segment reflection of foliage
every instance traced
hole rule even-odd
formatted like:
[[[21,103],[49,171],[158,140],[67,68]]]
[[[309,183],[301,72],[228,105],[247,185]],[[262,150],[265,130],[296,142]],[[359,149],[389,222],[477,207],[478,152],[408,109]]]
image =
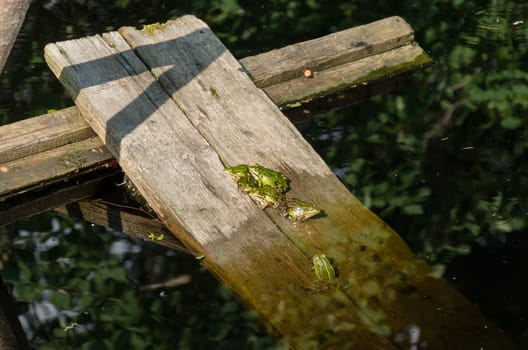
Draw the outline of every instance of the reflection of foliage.
[[[410,85],[393,95],[377,97],[354,108],[318,117],[306,136],[354,193],[401,234],[417,253],[437,264],[447,264],[478,247],[502,244],[510,236],[526,230],[527,196],[527,143],[528,75],[524,66],[528,60],[528,6],[522,1],[489,0],[488,6],[476,7],[474,3],[455,0],[425,2],[384,0],[376,2],[359,1],[277,0],[254,2],[238,0],[198,0],[191,2],[175,2],[170,9],[165,1],[155,0],[146,5],[138,0],[115,0],[113,5],[102,1],[57,1],[52,3],[34,0],[23,31],[37,34],[21,34],[0,85],[0,124],[72,104],[71,100],[62,94],[60,85],[50,74],[42,60],[42,50],[45,43],[111,30],[123,25],[138,25],[159,22],[186,12],[204,19],[238,58],[396,14],[404,17],[415,28],[417,40],[435,60],[435,64],[416,75]],[[60,238],[60,247],[41,254],[40,260],[35,259],[32,248],[18,249],[10,280],[15,286],[19,300],[53,300],[60,310],[76,309],[77,316],[62,315],[65,323],[94,324],[97,334],[106,337],[105,344],[138,344],[145,339],[167,340],[172,333],[162,330],[161,324],[177,318],[171,339],[193,339],[191,329],[214,333],[227,344],[240,347],[247,329],[254,327],[235,311],[239,307],[225,297],[221,288],[203,288],[197,292],[202,303],[214,302],[223,305],[210,311],[200,307],[184,310],[182,316],[173,314],[184,307],[187,286],[163,299],[126,289],[123,263],[100,249],[110,244],[110,236],[83,235],[82,242],[55,231]],[[34,331],[49,347],[51,330],[56,330],[55,341],[74,346],[77,341],[95,341],[95,331],[78,326],[75,335],[65,334],[56,320]],[[220,321],[230,318],[248,328],[229,328]],[[48,273],[44,287],[39,287],[39,273]],[[228,334],[241,340],[236,346],[225,340]],[[89,276],[92,271],[102,271],[90,280],[82,280],[79,276]],[[75,257],[75,265],[68,265],[61,257]],[[120,314],[124,306],[129,318],[110,315]],[[512,301],[510,308],[522,309]],[[181,268],[180,273],[193,270]]]
[[[245,343],[252,348],[273,348],[273,339],[261,333],[250,313],[242,310],[229,294],[208,275],[192,266],[199,263],[192,257],[172,254],[147,246],[142,249],[152,253],[145,262],[135,251],[138,247],[120,236],[107,233],[103,229],[84,224],[74,223],[69,218],[57,217],[52,220],[52,228],[40,232],[32,227],[23,227],[28,230],[19,231],[16,243],[17,252],[4,267],[2,274],[6,281],[14,285],[14,296],[20,302],[29,303],[23,316],[31,327],[32,343],[42,349],[80,348],[87,349],[121,349],[129,346],[135,349],[191,349],[204,348],[214,343],[216,348],[232,349]],[[192,277],[200,282],[174,288],[166,288],[143,292],[139,287],[156,279],[180,275],[196,270]],[[50,215],[39,217],[49,222]],[[135,280],[134,286],[130,287],[130,277]],[[165,271],[163,276],[156,275],[159,270]]]

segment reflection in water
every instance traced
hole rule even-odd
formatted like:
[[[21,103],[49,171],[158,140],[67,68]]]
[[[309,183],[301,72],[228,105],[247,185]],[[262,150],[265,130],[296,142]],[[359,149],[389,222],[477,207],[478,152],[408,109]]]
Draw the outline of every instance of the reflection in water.
[[[528,45],[528,4],[524,1],[496,1],[491,5],[477,9],[474,14],[474,19],[476,22],[476,29],[474,35],[466,35],[464,38],[468,44],[475,46],[479,45],[483,41],[491,44],[501,42],[507,40],[525,41],[525,45]]]

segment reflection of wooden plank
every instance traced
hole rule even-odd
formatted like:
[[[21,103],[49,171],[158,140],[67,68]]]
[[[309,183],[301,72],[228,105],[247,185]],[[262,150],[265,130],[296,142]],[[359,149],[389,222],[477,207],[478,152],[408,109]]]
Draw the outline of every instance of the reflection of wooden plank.
[[[511,348],[509,341],[479,313],[477,309],[443,280],[434,277],[428,265],[416,259],[401,239],[377,217],[354,198],[267,96],[255,87],[237,62],[203,23],[190,15],[143,33],[128,27],[120,31],[141,58],[136,57],[129,47],[117,33],[48,45],[45,52],[48,64],[75,98],[76,103],[95,131],[106,143],[125,171],[167,227],[193,251],[205,255],[204,265],[251,306],[294,347],[302,349],[319,348],[397,349],[424,343],[430,349],[489,347]],[[297,224],[279,216],[273,209],[261,210],[223,173],[224,164],[260,163],[285,173],[292,180],[290,195],[315,203],[324,209],[324,216]],[[309,289],[316,284],[309,259],[313,253],[324,253],[332,258],[341,279],[348,281],[347,288]]]

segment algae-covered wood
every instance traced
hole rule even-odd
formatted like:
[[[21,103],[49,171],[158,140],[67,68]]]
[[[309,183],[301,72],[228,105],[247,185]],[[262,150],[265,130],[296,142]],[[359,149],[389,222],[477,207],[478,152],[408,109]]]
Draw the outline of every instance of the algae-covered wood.
[[[253,84],[240,65],[203,22],[191,16],[187,16],[141,33],[131,27],[120,30],[128,43],[117,33],[48,45],[45,52],[48,64],[73,96],[78,107],[167,227],[195,253],[206,255],[202,263],[253,308],[296,349],[336,348],[371,349],[396,349],[426,343],[428,349],[495,347],[511,348],[509,340],[483,317],[473,305],[441,279],[422,261],[416,259],[402,240],[383,222],[354,198],[271,100]],[[280,216],[272,209],[262,210],[245,195],[223,171],[224,166],[239,163],[259,163],[282,172],[292,181],[290,195],[320,206],[324,214],[297,224]],[[342,280],[348,281],[341,287],[317,288],[317,280],[311,269],[310,257],[316,253],[327,254]]]

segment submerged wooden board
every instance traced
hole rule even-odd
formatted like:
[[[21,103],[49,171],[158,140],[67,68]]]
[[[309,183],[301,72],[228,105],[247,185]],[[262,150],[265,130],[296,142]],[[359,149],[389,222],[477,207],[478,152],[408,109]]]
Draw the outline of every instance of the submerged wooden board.
[[[262,315],[269,325],[280,332],[293,347],[301,349],[331,348],[384,349],[408,348],[414,344],[427,344],[428,349],[487,347],[513,348],[506,337],[495,327],[485,320],[475,307],[440,278],[435,277],[428,265],[416,259],[406,245],[391,229],[353,197],[270,99],[250,81],[242,68],[204,23],[191,16],[186,16],[148,32],[141,32],[125,27],[121,32],[129,44],[117,33],[48,45],[45,51],[48,64],[74,97],[76,104],[96,132],[116,157],[122,167],[170,230],[197,254],[205,254],[204,265]],[[316,204],[324,208],[324,215],[302,223],[293,223],[270,209],[262,211],[245,195],[238,191],[233,181],[222,172],[225,165],[257,162],[285,173],[291,180],[291,195]],[[332,258],[341,278],[348,281],[347,289],[310,289],[316,284],[309,258],[315,253],[324,253]],[[413,338],[417,331],[421,335],[417,341]]]

